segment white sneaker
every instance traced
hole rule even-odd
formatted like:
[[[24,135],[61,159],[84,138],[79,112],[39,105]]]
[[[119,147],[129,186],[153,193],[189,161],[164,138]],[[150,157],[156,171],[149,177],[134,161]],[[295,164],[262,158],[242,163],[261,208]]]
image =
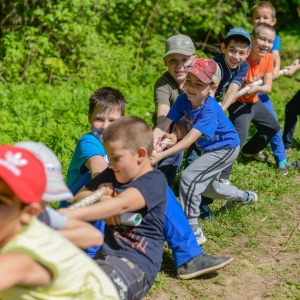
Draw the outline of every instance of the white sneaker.
[[[201,245],[207,242],[207,238],[204,235],[202,229],[199,227],[198,227],[194,230],[194,234],[196,238],[198,245]]]

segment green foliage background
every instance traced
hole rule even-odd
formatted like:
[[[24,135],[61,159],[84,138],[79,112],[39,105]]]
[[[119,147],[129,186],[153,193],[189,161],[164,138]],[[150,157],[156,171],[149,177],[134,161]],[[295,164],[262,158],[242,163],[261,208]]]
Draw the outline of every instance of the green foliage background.
[[[209,57],[219,52],[220,44],[228,30],[233,27],[243,27],[251,31],[251,8],[257,1],[224,0],[218,1],[186,0],[63,0],[57,1],[51,0],[19,1],[3,0],[0,3],[0,90],[1,136],[0,143],[9,143],[29,139],[42,141],[52,148],[61,158],[64,166],[68,165],[73,150],[78,138],[89,129],[86,116],[88,98],[94,90],[101,86],[111,86],[120,89],[128,100],[127,113],[144,117],[151,125],[151,115],[154,110],[153,95],[153,85],[155,81],[165,69],[162,59],[166,37],[182,32],[191,36],[196,46],[198,55]],[[281,38],[283,65],[288,64],[300,54],[299,37],[300,27],[297,12],[299,0],[277,0],[272,2],[277,10],[277,31]],[[288,91],[292,94],[296,90],[297,86],[292,84]]]
[[[65,174],[77,141],[90,127],[87,120],[88,100],[93,91],[102,86],[112,86],[122,91],[127,99],[126,114],[140,116],[152,124],[154,82],[165,70],[162,59],[166,38],[177,33],[189,34],[195,43],[198,55],[209,57],[218,53],[220,44],[231,27],[243,27],[250,32],[252,26],[250,20],[252,6],[259,1],[224,0],[218,1],[188,0],[36,0],[0,0],[0,144],[13,143],[24,140],[42,141],[60,157]],[[293,182],[299,170],[290,170],[288,176],[282,176],[273,164],[245,161],[240,156],[234,166],[231,181],[241,189],[258,191],[259,195],[258,205],[217,215],[215,221],[204,225],[205,234],[210,242],[205,250],[209,253],[231,253],[239,262],[249,258],[255,266],[258,255],[264,253],[260,236],[269,234],[275,237],[288,234],[294,227],[294,217],[289,213],[295,209],[295,218],[299,216],[299,181]],[[274,0],[273,3],[277,11],[276,29],[281,39],[282,66],[286,66],[300,55],[300,30],[298,12],[299,0]],[[206,278],[205,285],[190,281],[171,281],[175,273],[172,259],[168,258],[170,251],[165,250],[163,270],[157,277],[150,293],[166,290],[172,299],[178,299],[176,286],[193,299],[207,299],[212,296],[210,287],[220,286],[220,295],[213,299],[221,299],[224,295],[225,280],[220,276]],[[269,269],[255,269],[255,276],[261,273],[266,278],[273,273],[282,281],[276,285],[266,284],[266,288],[273,299],[299,299],[299,276],[291,279],[285,270],[279,271],[277,266]],[[274,82],[271,99],[283,128],[285,105],[300,87],[300,72],[291,78],[282,77]],[[223,270],[224,277],[232,279],[235,272],[239,282],[245,266],[236,262],[233,272],[231,268]],[[300,157],[300,131],[296,130],[291,161]],[[286,251],[299,254],[299,237],[288,246]],[[289,199],[294,194],[295,202],[286,203],[285,198]],[[216,200],[212,207],[215,214],[219,205]],[[253,289],[252,280],[248,289]],[[299,270],[299,263],[294,269]]]

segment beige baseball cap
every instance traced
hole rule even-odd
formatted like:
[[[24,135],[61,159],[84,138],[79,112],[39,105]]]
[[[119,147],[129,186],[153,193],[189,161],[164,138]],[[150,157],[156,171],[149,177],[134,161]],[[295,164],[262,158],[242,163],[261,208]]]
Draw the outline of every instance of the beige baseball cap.
[[[164,56],[165,57],[170,54],[181,54],[191,56],[195,54],[195,49],[194,44],[190,37],[186,35],[180,34],[169,37],[166,42],[166,52]]]

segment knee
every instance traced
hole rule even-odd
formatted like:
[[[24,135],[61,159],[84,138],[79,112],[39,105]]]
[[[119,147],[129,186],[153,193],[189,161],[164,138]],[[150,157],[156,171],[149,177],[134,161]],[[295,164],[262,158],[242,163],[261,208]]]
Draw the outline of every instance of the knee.
[[[274,131],[274,135],[278,132],[280,131],[280,126],[278,122],[277,121],[274,125],[274,129],[273,127]]]
[[[221,183],[219,181],[215,180],[212,184],[213,190],[214,190],[216,194],[220,194],[220,190],[221,186],[220,188]],[[214,197],[216,197],[215,194]]]

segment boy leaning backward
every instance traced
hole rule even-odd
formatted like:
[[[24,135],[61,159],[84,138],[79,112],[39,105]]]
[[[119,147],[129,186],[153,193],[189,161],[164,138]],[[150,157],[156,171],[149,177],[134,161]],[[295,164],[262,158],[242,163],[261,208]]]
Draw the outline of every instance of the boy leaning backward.
[[[62,211],[69,216],[86,221],[105,220],[108,225],[105,232],[105,242],[94,258],[110,277],[118,289],[121,299],[141,299],[150,289],[161,266],[164,240],[163,233],[163,226],[167,189],[167,182],[165,176],[158,170],[153,170],[149,160],[153,147],[153,136],[151,128],[144,120],[136,117],[123,117],[110,124],[102,133],[103,142],[106,152],[110,159],[110,164],[108,168],[96,176],[87,186],[92,186],[96,191],[101,185],[106,187],[106,195],[102,196],[99,202],[91,206],[74,210],[66,209]],[[121,224],[119,215],[127,212],[133,212],[142,214],[142,221],[140,226],[125,226]],[[90,194],[90,192],[80,191],[84,194]]]
[[[260,23],[265,23],[274,26],[276,23],[276,11],[274,7],[271,2],[267,1],[262,1],[253,6],[252,11],[252,21],[253,25]],[[271,138],[270,143],[279,172],[283,175],[287,175],[288,173],[287,161],[286,157],[285,148],[281,131],[280,130]],[[275,35],[274,42],[272,47],[270,51],[273,57],[274,63],[273,80],[278,78],[279,74],[281,60],[280,59],[280,40],[278,35]],[[261,101],[268,109],[278,121],[278,117],[277,117],[271,101],[268,94],[258,94],[258,96]],[[267,161],[268,157],[267,154],[261,151],[254,158],[261,161]]]
[[[265,23],[259,23],[253,28],[252,35],[252,48],[250,54],[247,59],[250,67],[243,83],[243,87],[247,85],[250,89],[247,94],[237,99],[228,109],[230,119],[234,125],[238,133],[240,141],[242,155],[252,158],[258,159],[259,153],[267,146],[271,139],[280,129],[279,123],[268,109],[260,100],[257,94],[270,93],[272,86],[274,64],[272,54],[269,53],[273,44],[275,36],[275,31],[273,27]],[[257,130],[253,137],[246,142],[251,121]],[[264,81],[262,86],[252,85],[252,83],[261,79]]]
[[[46,179],[44,165],[31,152],[14,146],[2,145],[0,149],[0,263],[0,300],[25,299],[59,299],[63,300],[80,299],[120,299],[114,285],[102,269],[79,249],[58,233],[54,231],[35,218],[43,210],[41,201],[46,185]]]
[[[223,100],[220,103],[224,111],[235,101],[237,92],[242,85],[249,68],[249,64],[246,60],[250,52],[250,48],[251,38],[249,33],[243,28],[233,28],[227,33],[224,41],[221,45],[222,53],[215,56],[212,59],[216,61],[221,71],[222,78],[216,90],[214,97],[217,101]],[[228,173],[226,167],[220,174],[219,181],[225,184],[231,184],[230,179],[230,168]],[[200,208],[200,210],[205,211],[210,215],[210,209],[208,205],[214,201],[208,198],[203,197]],[[194,152],[191,156],[196,155],[197,158],[200,154],[194,145]]]
[[[186,149],[194,143],[203,154],[184,170],[181,175],[180,186],[180,201],[190,225],[194,231],[195,236],[203,235],[202,231],[198,224],[198,218],[200,213],[199,208],[202,194],[208,197],[223,199],[229,201],[232,205],[241,204],[254,204],[258,199],[256,193],[248,191],[242,191],[233,186],[227,185],[217,181],[222,170],[232,163],[236,158],[239,152],[239,138],[233,126],[218,103],[210,94],[214,93],[221,79],[221,73],[217,63],[211,59],[198,58],[186,69],[187,75],[184,87],[185,93],[179,96],[166,117],[154,130],[154,146],[162,138],[169,128],[172,122],[177,123],[183,116],[191,129],[185,137],[170,148],[162,152],[152,154],[151,161],[154,164],[165,157]]]

